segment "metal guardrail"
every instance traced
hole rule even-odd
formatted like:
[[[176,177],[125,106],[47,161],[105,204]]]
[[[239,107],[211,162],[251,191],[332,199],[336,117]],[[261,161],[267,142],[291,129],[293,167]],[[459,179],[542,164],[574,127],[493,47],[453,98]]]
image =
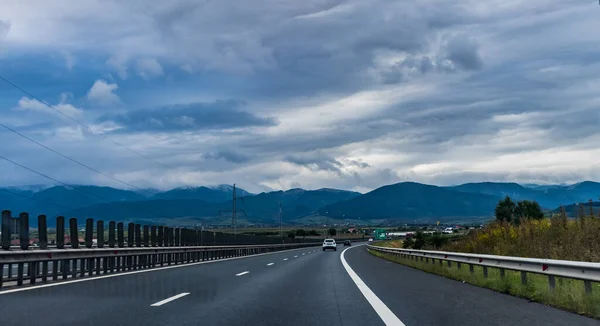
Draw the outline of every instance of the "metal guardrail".
[[[37,220],[37,238],[32,238],[29,214],[25,212],[16,217],[12,217],[12,212],[4,209],[0,223],[0,250],[13,250],[16,243],[22,250],[33,249],[47,249],[53,246],[59,249],[71,248],[76,249],[83,245],[87,248],[120,247],[165,247],[219,245],[261,245],[272,244],[313,242],[313,241],[297,238],[292,239],[288,238],[262,236],[203,231],[196,229],[149,225],[111,221],[95,221],[91,218],[86,218],[83,234],[76,218],[66,220],[64,216],[57,216],[55,220],[56,225],[53,243],[49,242],[50,237],[46,215],[38,215]],[[18,240],[12,240],[15,228],[15,220],[18,225]]]
[[[38,282],[46,283],[50,281],[55,281],[97,275],[105,275],[134,270],[148,269],[158,267],[191,263],[272,252],[318,245],[319,243],[252,245],[164,247],[100,248],[30,250],[0,251],[0,288],[5,287],[32,285]]]
[[[521,273],[521,284],[527,284],[527,273],[533,273],[547,276],[550,290],[554,289],[556,284],[555,277],[560,277],[581,280],[583,281],[586,293],[592,293],[592,286],[591,282],[600,282],[600,263],[596,263],[573,261],[503,256],[436,251],[407,249],[383,247],[375,245],[367,245],[368,249],[400,256],[401,258],[414,260],[418,259],[427,263],[435,264],[437,260],[441,266],[445,260],[449,268],[454,261],[460,270],[462,264],[468,264],[471,273],[474,273],[474,266],[482,266],[484,277],[488,278],[488,267],[499,268],[501,278],[505,275],[505,270],[517,271]]]

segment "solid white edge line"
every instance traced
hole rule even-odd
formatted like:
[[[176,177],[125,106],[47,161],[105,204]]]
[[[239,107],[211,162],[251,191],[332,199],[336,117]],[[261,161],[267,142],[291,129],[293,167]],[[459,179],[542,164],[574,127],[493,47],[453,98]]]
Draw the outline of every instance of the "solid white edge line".
[[[236,274],[236,276],[241,276],[249,273],[249,271],[246,271]]]
[[[268,263],[267,266],[271,266],[275,264],[273,263]]]
[[[257,254],[246,256],[232,257],[215,260],[205,261],[187,264],[160,267],[143,270],[111,274],[87,278],[64,281],[59,281],[55,283],[44,284],[33,286],[28,286],[23,288],[19,288],[0,291],[0,295],[32,290],[42,288],[71,284],[76,283],[123,276],[142,273],[151,272],[175,268],[179,268],[211,263],[215,263],[232,260],[249,258],[286,252],[303,249],[301,248],[297,248],[293,249],[290,249],[277,252],[273,252]]]
[[[186,292],[168,298],[161,301],[155,303],[150,306],[157,307],[167,303],[185,296],[191,294]]]
[[[341,254],[340,257],[343,266],[350,277],[375,311],[386,325],[399,326],[406,326],[377,296],[362,280],[354,271],[349,265],[345,259],[344,255],[347,250],[357,247],[346,248]]]

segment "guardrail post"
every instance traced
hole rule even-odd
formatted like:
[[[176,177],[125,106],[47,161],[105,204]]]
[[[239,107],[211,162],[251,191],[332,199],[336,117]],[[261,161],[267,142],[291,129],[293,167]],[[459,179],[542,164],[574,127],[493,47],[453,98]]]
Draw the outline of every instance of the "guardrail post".
[[[77,249],[79,246],[79,242],[77,226],[77,222],[76,218],[72,218],[69,220],[70,234],[71,244],[71,248]]]
[[[109,236],[108,240],[109,246],[110,248],[114,248],[116,240],[115,237],[115,231],[116,225],[115,221],[109,221]]]
[[[93,240],[92,241],[93,235],[93,219],[89,218],[87,220],[86,218],[85,237],[85,244],[86,248],[91,248]]]
[[[474,272],[474,266],[473,264],[469,264],[469,270],[472,275]]]
[[[104,222],[102,221],[97,221],[96,234],[97,232],[97,247],[99,248],[103,248],[104,246]]]
[[[3,250],[10,250],[11,238],[10,224],[11,220],[11,211],[7,210],[3,210],[2,213],[2,217],[1,228],[2,232],[1,239],[1,245]]]
[[[38,218],[38,233],[39,243],[40,249],[47,249],[48,247],[47,226],[47,224],[46,215],[39,215]]]
[[[65,225],[64,216],[58,216],[56,222],[56,243],[57,249],[64,249],[65,231]]]
[[[117,235],[118,247],[120,248],[124,247],[124,226],[122,222],[118,222],[120,223],[117,223]]]
[[[170,245],[170,228],[168,227],[164,227],[164,245],[165,247],[169,247]]]
[[[158,229],[158,238],[157,236],[158,245],[159,247],[163,247],[164,229],[164,227],[163,226],[159,226]]]
[[[505,269],[503,268],[498,269],[500,270],[500,275],[503,279],[505,276]]]
[[[527,273],[523,271],[521,271],[521,281],[522,285],[526,285],[527,283]]]
[[[29,217],[28,213],[24,212],[19,215],[20,233],[20,246],[22,250],[27,250],[29,246]]]
[[[137,247],[141,247],[142,242],[141,235],[141,225],[139,224],[135,224],[135,246]]]
[[[592,285],[591,281],[586,281],[588,280],[584,281],[584,285],[585,291],[587,294],[591,294],[592,292]]]
[[[127,243],[128,247],[133,247],[134,245],[134,223],[129,223],[128,226],[127,230],[128,234],[127,239]]]
[[[164,227],[163,233],[163,237],[164,247],[169,247],[170,242],[169,237],[169,229],[168,227]]]
[[[143,239],[144,247],[149,247],[149,227],[148,225],[144,225],[143,228]]]
[[[175,246],[180,246],[181,244],[181,229],[179,228],[175,228]]]
[[[552,292],[555,288],[555,276],[553,275],[548,275],[549,289]]]
[[[156,235],[157,237],[156,231],[157,233],[156,226],[151,226],[151,230],[150,233],[151,237],[150,240],[152,248],[157,246],[157,240]]]
[[[483,266],[483,272],[484,278],[488,278],[488,268],[487,266]]]
[[[169,232],[169,246],[172,247],[175,245],[174,230],[173,228],[168,228]]]

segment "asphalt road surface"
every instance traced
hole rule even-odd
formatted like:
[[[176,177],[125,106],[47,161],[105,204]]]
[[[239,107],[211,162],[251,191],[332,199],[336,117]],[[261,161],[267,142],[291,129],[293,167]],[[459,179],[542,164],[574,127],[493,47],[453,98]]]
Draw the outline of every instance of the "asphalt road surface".
[[[0,291],[0,325],[260,325],[461,325],[600,325],[598,321],[488,290],[429,274],[371,256],[362,245],[356,245],[342,254],[344,247],[340,246],[337,251],[322,252],[320,248],[306,248],[255,256],[154,270],[148,270],[127,275],[109,275],[105,278],[74,280],[64,284],[35,288],[28,290]]]

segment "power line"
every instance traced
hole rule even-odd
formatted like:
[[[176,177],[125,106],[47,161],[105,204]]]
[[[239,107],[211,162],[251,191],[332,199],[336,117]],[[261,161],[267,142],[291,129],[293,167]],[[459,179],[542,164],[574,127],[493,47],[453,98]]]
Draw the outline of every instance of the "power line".
[[[74,210],[74,208],[69,207],[57,204],[52,202],[37,198],[28,196],[23,194],[11,191],[5,188],[0,188],[0,192],[1,191],[17,196],[18,196],[35,201],[43,202],[43,203],[55,206],[63,209],[70,210]]]
[[[41,176],[48,179],[65,186],[69,188],[82,193],[96,198],[107,203],[115,202],[111,200],[85,191],[84,191],[59,180],[49,176],[43,173],[26,166],[15,161],[0,155],[0,159],[4,160],[22,168]],[[160,218],[167,218],[167,216],[161,216],[150,213],[149,216]],[[70,210],[74,210],[73,208],[67,208]],[[55,205],[57,204],[52,204]]]
[[[17,162],[0,155],[0,159],[4,160],[20,167],[36,174],[65,186],[72,189],[77,191],[88,195],[94,197],[103,201],[110,202],[110,200],[94,194],[86,192],[82,190],[61,181],[28,167]]]
[[[33,139],[5,125],[0,122],[0,126],[39,146],[44,148],[68,160],[86,168],[99,174],[109,178],[113,180],[128,186],[147,193],[157,196],[162,197],[158,194],[150,191],[146,189],[141,188],[129,183],[112,176],[87,165],[79,161],[61,153]]]
[[[51,105],[45,101],[40,99],[31,93],[2,76],[0,76],[0,80],[1,80],[8,84],[17,89],[31,98],[43,104],[49,108],[70,120],[85,128],[91,132],[92,134],[97,135],[145,159],[153,162],[166,168],[170,169],[171,167],[147,156],[126,146],[115,140],[107,136],[102,133],[95,133],[91,127],[84,123],[74,118]],[[185,173],[191,176],[191,174],[184,172]]]

